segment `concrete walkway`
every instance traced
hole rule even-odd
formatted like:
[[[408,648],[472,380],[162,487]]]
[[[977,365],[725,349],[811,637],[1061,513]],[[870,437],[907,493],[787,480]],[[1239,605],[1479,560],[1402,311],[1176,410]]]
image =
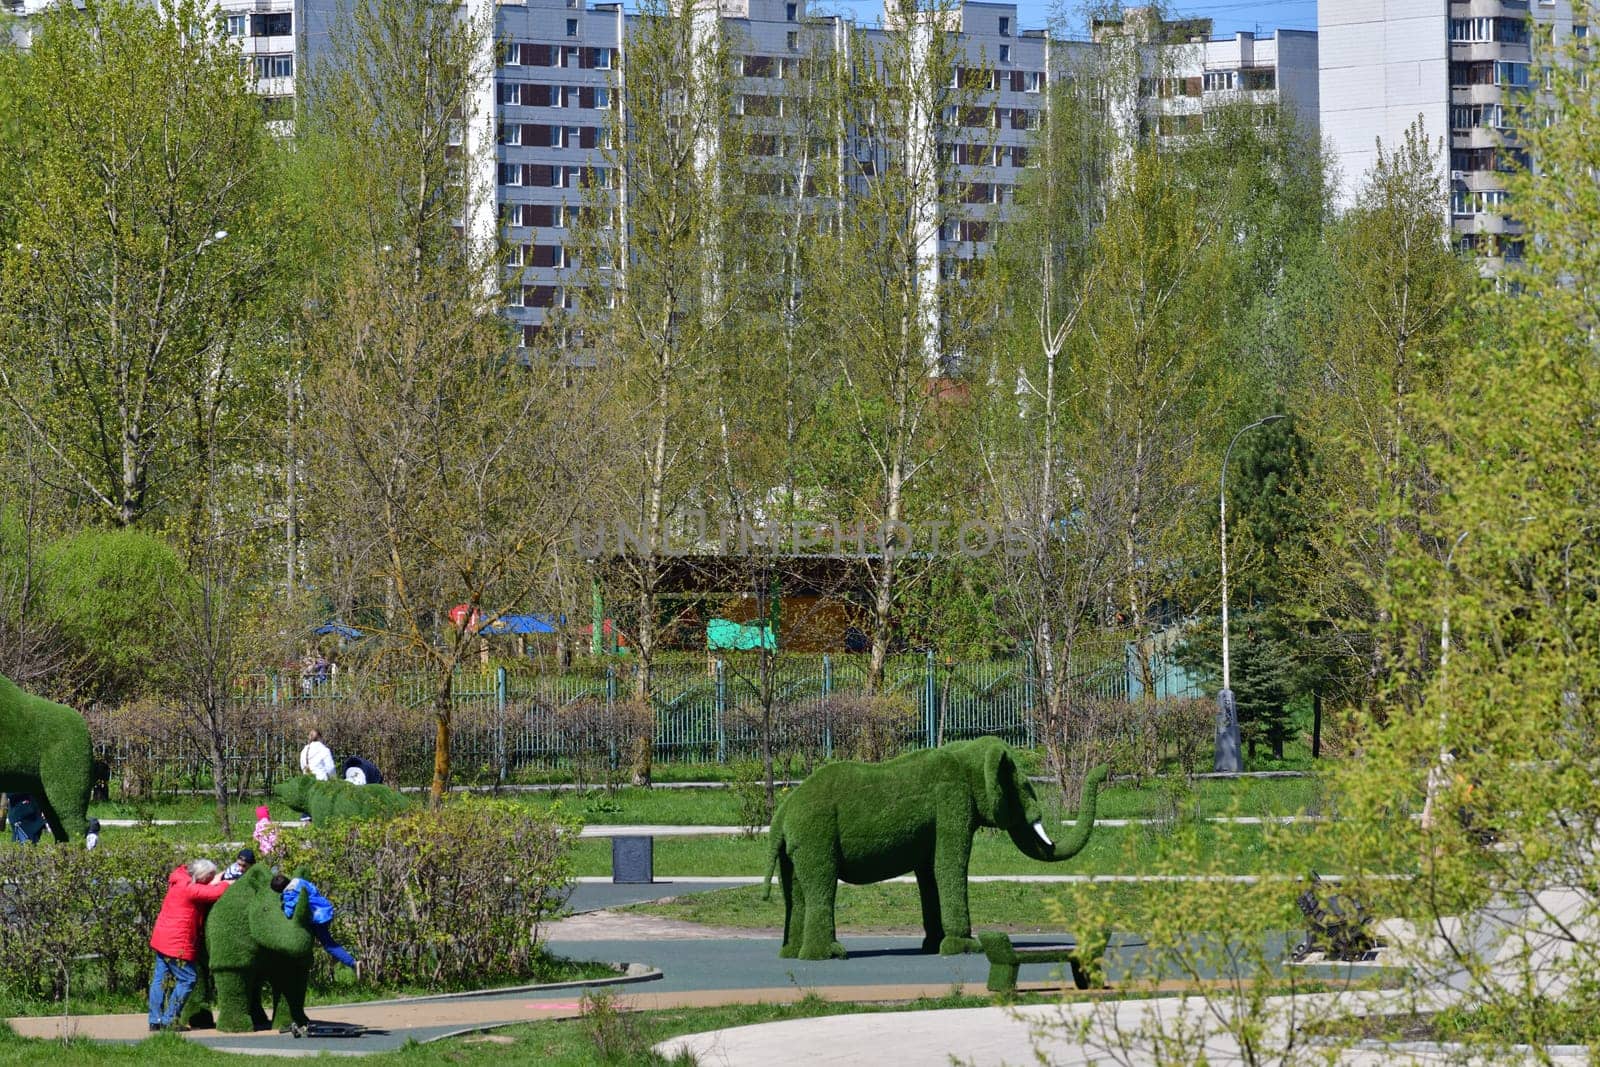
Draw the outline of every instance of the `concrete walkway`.
[[[1057,1067],[1087,1067],[1091,1064],[1206,1062],[1216,1067],[1254,1062],[1280,1062],[1278,1051],[1294,1043],[1305,1062],[1333,1062],[1348,1067],[1388,1067],[1395,1064],[1455,1064],[1476,1061],[1460,1046],[1364,1042],[1343,1051],[1310,1045],[1300,1028],[1311,1019],[1410,1010],[1391,993],[1341,993],[1271,999],[1251,1023],[1265,1022],[1264,1032],[1254,1035],[1256,1059],[1247,1058],[1229,1026],[1234,1011],[1226,998],[1181,997],[1161,1000],[1079,1001],[1056,1005],[840,1015],[711,1031],[672,1039],[655,1047],[668,1058],[687,1051],[703,1067],[813,1067],[820,1065],[926,1064],[955,1063],[977,1067],[1047,1063]],[[1577,1065],[1588,1062],[1584,1049],[1555,1050],[1553,1063]],[[1149,1035],[1159,1028],[1160,1048]]]

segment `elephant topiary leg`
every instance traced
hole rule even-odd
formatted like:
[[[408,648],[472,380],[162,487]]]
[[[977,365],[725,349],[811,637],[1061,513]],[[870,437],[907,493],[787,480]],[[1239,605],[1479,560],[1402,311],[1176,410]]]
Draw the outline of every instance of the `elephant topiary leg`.
[[[259,979],[252,972],[231,969],[212,971],[217,995],[216,1029],[223,1032],[248,1032],[267,1028],[267,1020],[259,999]]]
[[[981,951],[981,946],[971,935],[970,915],[968,903],[967,882],[972,842],[972,830],[952,820],[942,820],[935,844],[933,874],[942,920],[943,935],[937,951],[945,955]]]
[[[58,741],[43,752],[40,759],[40,776],[44,794],[42,808],[57,841],[83,840],[87,834],[87,814],[91,791],[90,754],[74,745]]]
[[[779,958],[795,958],[799,953],[804,925],[804,900],[795,881],[793,864],[786,854],[780,854],[779,873],[784,905],[784,920],[783,939]]]
[[[284,1007],[288,1008],[289,1018],[293,1024],[301,1026],[309,1025],[309,1020],[304,1011],[305,997],[308,981],[309,969],[300,967],[279,969],[270,979],[274,992],[274,1003],[273,1022],[280,1030],[288,1028],[281,1018]]]
[[[940,951],[944,935],[944,929],[938,888],[933,868],[925,865],[915,871],[919,892],[925,936],[922,946],[922,952],[931,953]]]
[[[837,887],[837,873],[831,862],[808,864],[803,861],[796,864],[797,886],[800,892],[804,909],[798,958],[812,960],[833,958],[844,959],[847,955],[843,946],[835,938],[835,907]]]

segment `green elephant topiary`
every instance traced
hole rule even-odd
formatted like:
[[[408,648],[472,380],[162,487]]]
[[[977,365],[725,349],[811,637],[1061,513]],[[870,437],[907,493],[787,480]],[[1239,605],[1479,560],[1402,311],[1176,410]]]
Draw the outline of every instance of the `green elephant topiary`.
[[[342,780],[319,780],[307,775],[284,781],[275,788],[274,796],[295,811],[310,815],[314,823],[323,824],[342,819],[364,819],[385,818],[407,811],[413,806],[411,800],[386,785],[357,786]]]
[[[304,1005],[314,946],[308,894],[302,894],[291,919],[284,915],[282,894],[271,889],[272,874],[266,863],[251,866],[212,906],[206,920],[201,979],[185,1013],[190,1025],[205,1026],[209,1010],[198,992],[209,985],[215,990],[216,1006],[215,1027],[222,1032],[243,1032],[268,1029],[276,1023],[283,1029],[308,1026]],[[260,996],[264,982],[273,994],[273,1017],[269,1021]],[[282,1025],[279,1018],[280,1002],[288,1007],[289,1026]]]
[[[967,881],[973,836],[978,827],[1004,828],[1024,855],[1051,863],[1072,857],[1086,845],[1094,822],[1098,789],[1108,770],[1099,766],[1085,780],[1078,820],[1063,842],[1053,843],[1044,829],[1039,799],[1010,749],[997,738],[987,737],[911,753],[880,764],[841,762],[822,767],[800,784],[780,805],[772,819],[764,897],[769,897],[773,869],[779,871],[785,906],[784,936],[780,956],[806,959],[845,958],[845,950],[835,937],[835,899],[838,880],[862,885],[914,872],[919,888],[925,934],[922,951],[951,954],[981,950],[971,933]]]
[[[0,675],[0,791],[33,794],[57,842],[83,839],[87,833],[93,757],[88,728],[82,716],[73,709],[25,692]]]

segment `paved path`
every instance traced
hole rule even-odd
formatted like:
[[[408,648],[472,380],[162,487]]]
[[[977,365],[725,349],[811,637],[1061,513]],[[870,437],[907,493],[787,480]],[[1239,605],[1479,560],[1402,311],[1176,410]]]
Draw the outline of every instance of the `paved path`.
[[[1227,1001],[1186,997],[1161,1000],[1081,1001],[1059,1005],[840,1015],[719,1030],[672,1039],[656,1046],[668,1058],[687,1050],[704,1067],[810,1067],[825,1065],[957,1063],[974,1067],[1044,1063],[1065,1067],[1102,1063],[1205,1062],[1218,1067],[1249,1063],[1223,1020],[1231,1013]],[[1395,993],[1348,993],[1268,999],[1264,1011],[1251,1021],[1264,1024],[1264,1033],[1255,1035],[1258,1053],[1275,1063],[1291,1028],[1347,1012],[1378,1013],[1407,1010],[1411,1004]],[[1466,1049],[1435,1045],[1364,1042],[1329,1059],[1345,1067],[1387,1067],[1394,1064],[1454,1064],[1473,1061]],[[1168,1041],[1181,1032],[1188,1037],[1182,1045],[1165,1044],[1159,1051],[1139,1031],[1157,1024]],[[1588,1063],[1585,1049],[1557,1050],[1552,1062],[1564,1065]],[[1308,1063],[1317,1058],[1300,1032],[1295,1043]]]

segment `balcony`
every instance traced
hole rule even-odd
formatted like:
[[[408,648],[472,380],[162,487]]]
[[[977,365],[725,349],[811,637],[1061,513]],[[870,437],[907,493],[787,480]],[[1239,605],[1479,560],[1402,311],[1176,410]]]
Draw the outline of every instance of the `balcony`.
[[[1503,103],[1505,90],[1500,86],[1492,84],[1478,84],[1466,86],[1455,85],[1451,87],[1451,105],[1488,104]]]
[[[1528,43],[1482,42],[1452,42],[1450,46],[1450,59],[1454,62],[1493,61],[1500,60],[1526,63],[1531,61],[1531,49]]]

